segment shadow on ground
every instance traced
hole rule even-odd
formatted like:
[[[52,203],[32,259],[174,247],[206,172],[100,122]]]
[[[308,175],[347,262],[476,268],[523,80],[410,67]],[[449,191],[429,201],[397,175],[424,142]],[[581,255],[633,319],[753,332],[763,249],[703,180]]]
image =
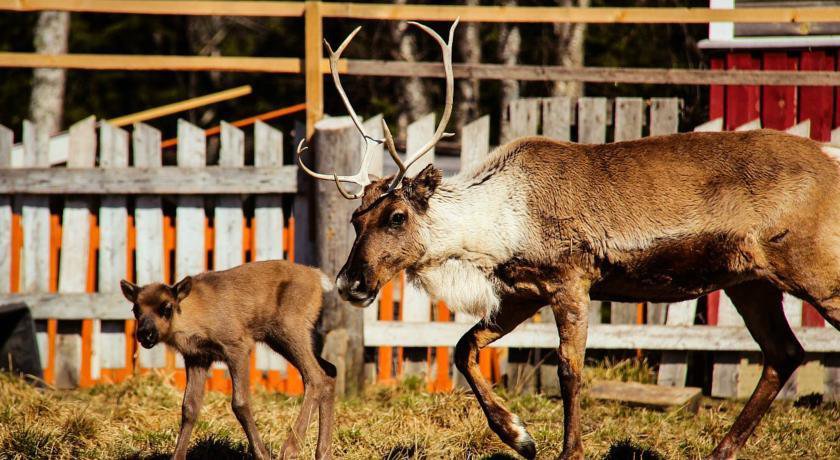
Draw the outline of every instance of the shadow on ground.
[[[232,460],[249,459],[253,458],[247,445],[221,437],[208,436],[193,444],[189,450],[187,456],[187,460]],[[160,452],[148,454],[134,454],[123,457],[122,460],[169,460],[172,456],[172,451],[168,452]]]
[[[665,460],[662,455],[655,451],[639,445],[627,440],[623,440],[612,445],[607,453],[603,458],[603,460]]]

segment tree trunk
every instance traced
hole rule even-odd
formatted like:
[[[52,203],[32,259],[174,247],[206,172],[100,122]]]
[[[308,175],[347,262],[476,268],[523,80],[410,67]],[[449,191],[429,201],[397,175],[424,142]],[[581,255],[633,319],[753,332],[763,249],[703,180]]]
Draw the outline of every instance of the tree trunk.
[[[502,64],[509,66],[515,66],[518,62],[518,58],[521,45],[521,37],[518,25],[502,24],[500,32],[499,53],[499,58]],[[500,143],[511,141],[509,129],[510,121],[509,106],[515,99],[519,98],[519,82],[516,80],[502,80],[500,107],[501,108]],[[514,0],[507,0],[503,2],[503,6],[516,6],[517,2]]]
[[[61,128],[65,90],[65,69],[35,69],[33,73],[33,80],[30,107],[30,116],[33,122],[51,135],[57,133]],[[54,55],[66,53],[68,48],[69,18],[69,12],[60,12],[47,11],[40,13],[35,31],[34,44],[37,53]]]
[[[478,104],[480,93],[479,79],[461,79],[458,81],[459,99],[456,118],[457,130],[460,133],[463,126],[478,118],[479,115]],[[468,22],[463,27],[463,31],[461,36],[457,43],[458,49],[464,62],[472,64],[478,64],[481,60],[481,41],[479,31],[479,23],[475,22]],[[479,0],[465,0],[466,6],[474,6],[480,4]]]
[[[420,78],[414,77],[400,79],[399,97],[402,109],[398,118],[398,136],[403,137],[408,124],[418,119],[430,111],[430,103],[425,90],[425,86]],[[417,48],[416,37],[408,31],[410,27],[405,21],[395,22],[392,31],[393,41],[399,45],[393,54],[395,59],[411,62],[417,62]],[[407,0],[396,0],[396,4],[405,4]]]
[[[557,42],[556,55],[556,64],[564,67],[582,67],[584,63],[584,47],[586,24],[555,23],[554,31]],[[558,81],[554,85],[553,92],[554,96],[560,96],[579,97],[583,95],[583,83],[574,81]],[[565,7],[578,6],[587,8],[590,4],[590,0],[559,0],[559,5]]]

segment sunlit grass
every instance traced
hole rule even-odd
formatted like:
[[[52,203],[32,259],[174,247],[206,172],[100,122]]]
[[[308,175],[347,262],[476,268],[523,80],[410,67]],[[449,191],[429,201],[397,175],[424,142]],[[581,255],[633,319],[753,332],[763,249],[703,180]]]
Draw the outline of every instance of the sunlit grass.
[[[161,375],[137,376],[123,383],[73,391],[39,389],[9,375],[0,375],[0,458],[24,459],[51,458],[168,458],[174,447],[180,416],[181,391],[167,384]],[[420,380],[410,380],[394,386],[371,386],[363,395],[340,402],[336,407],[333,456],[342,459],[385,459],[510,458],[515,455],[487,428],[484,416],[472,395],[463,391],[444,394],[424,393]],[[588,458],[627,458],[626,452],[647,449],[663,458],[696,458],[709,453],[739,412],[742,403],[705,399],[697,415],[682,411],[660,412],[592,400],[583,392],[583,434]],[[840,458],[840,404],[827,402],[816,408],[795,408],[791,402],[777,401],[742,453],[740,458]],[[191,458],[240,458],[248,452],[247,442],[230,410],[228,395],[212,392],[207,397],[191,442]],[[562,405],[558,399],[535,395],[512,397],[501,392],[512,409],[524,420],[538,444],[540,458],[556,458],[562,446]],[[261,436],[276,455],[299,408],[299,399],[259,390],[255,391],[253,405]],[[586,369],[587,380],[609,378],[617,380],[651,381],[652,371],[645,362],[624,361]],[[317,425],[310,426],[302,458],[313,458]]]

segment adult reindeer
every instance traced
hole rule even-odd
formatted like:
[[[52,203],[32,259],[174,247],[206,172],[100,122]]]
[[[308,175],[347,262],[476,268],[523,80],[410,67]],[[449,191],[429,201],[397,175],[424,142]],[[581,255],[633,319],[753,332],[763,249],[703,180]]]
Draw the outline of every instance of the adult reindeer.
[[[433,139],[401,161],[386,125],[382,141],[366,133],[341,86],[335,64],[356,30],[330,56],[333,80],[366,145],[383,141],[400,170],[394,177],[371,180],[366,172],[371,157],[366,149],[359,172],[351,177],[315,173],[304,166],[298,153],[299,164],[315,178],[335,181],[344,197],[362,200],[351,219],[357,233],[354,246],[336,281],[342,297],[362,307],[372,303],[380,286],[401,271],[452,308],[483,317],[456,345],[456,363],[477,397],[492,429],[524,458],[536,457],[536,445],[519,418],[507,409],[478,370],[478,351],[506,334],[546,304],[552,307],[560,335],[559,372],[564,409],[564,449],[560,458],[583,458],[579,401],[589,300],[677,302],[724,288],[764,354],[765,365],[759,383],[732,427],[710,456],[716,459],[731,458],[742,447],[787,379],[803,360],[803,352],[782,311],[782,295],[785,291],[812,303],[835,328],[840,328],[840,171],[834,157],[840,148],[773,131],[680,134],[602,145],[583,145],[535,137],[519,139],[498,148],[486,161],[470,170],[442,180],[440,171],[430,165],[412,179],[405,171],[442,139],[453,106],[452,43],[455,21],[447,42],[427,27],[412,23],[430,34],[442,47],[446,81],[446,105]],[[357,183],[358,191],[346,191],[341,183]]]

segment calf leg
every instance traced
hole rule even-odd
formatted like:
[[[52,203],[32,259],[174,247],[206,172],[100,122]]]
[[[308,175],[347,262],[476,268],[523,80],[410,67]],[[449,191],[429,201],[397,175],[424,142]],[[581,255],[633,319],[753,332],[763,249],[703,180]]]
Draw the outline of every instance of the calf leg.
[[[249,379],[249,350],[244,349],[232,352],[228,351],[228,365],[232,383],[232,397],[231,406],[234,414],[245,432],[250,444],[254,457],[261,460],[270,458],[269,454],[261,440],[250,408]]]
[[[784,315],[782,305],[782,292],[768,282],[759,280],[740,284],[725,290],[744,320],[747,328],[760,347],[764,357],[764,367],[759,381],[753,393],[728,432],[710,456],[714,459],[727,459],[734,458],[737,451],[743,446],[758,424],[785,383],[804,358],[804,351],[794,335]]]
[[[186,375],[186,386],[182,406],[182,413],[181,424],[173,459],[178,460],[185,460],[187,451],[191,434],[201,408],[205,391],[205,385],[209,363],[200,363],[190,359],[185,359]]]
[[[522,322],[534,314],[539,307],[538,305],[515,305],[503,304],[494,317],[483,319],[469,330],[459,341],[455,350],[455,364],[470,386],[486,416],[490,427],[503,441],[525,458],[532,459],[536,456],[536,445],[519,418],[508,410],[500,398],[493,392],[492,388],[482,375],[478,363],[478,355],[480,350],[511,331]]]
[[[283,334],[275,345],[275,349],[280,353],[300,371],[304,386],[304,396],[300,412],[291,432],[285,442],[281,451],[281,459],[296,458],[300,448],[300,444],[304,439],[315,408],[319,408],[319,426],[318,441],[315,459],[327,459],[332,457],[330,448],[333,419],[334,391],[336,371],[333,365],[317,357],[314,351],[310,330],[299,328],[286,328],[287,332]]]
[[[564,293],[557,296],[552,304],[552,308],[557,326],[560,339],[558,373],[564,410],[564,446],[560,459],[584,459],[584,453],[580,430],[580,401],[579,396],[588,328],[588,314],[589,296],[580,288],[577,294]]]

